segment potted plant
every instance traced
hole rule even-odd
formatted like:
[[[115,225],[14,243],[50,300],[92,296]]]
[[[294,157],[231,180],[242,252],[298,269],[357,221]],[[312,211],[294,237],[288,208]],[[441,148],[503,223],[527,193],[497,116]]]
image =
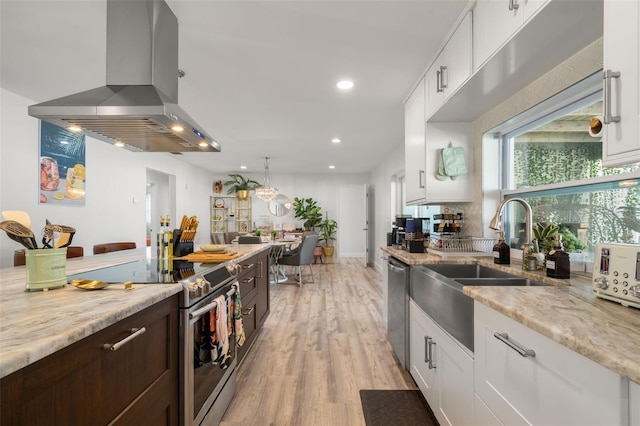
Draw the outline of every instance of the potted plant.
[[[270,232],[271,236],[271,240],[274,241],[276,240],[277,232],[277,230],[273,229]]]
[[[307,230],[314,230],[322,221],[322,216],[320,212],[321,208],[318,206],[316,201],[311,198],[302,198],[295,197],[293,205],[295,214],[295,218],[304,220],[303,226]]]
[[[261,186],[258,182],[252,179],[246,178],[239,174],[230,174],[228,175],[231,179],[224,182],[224,186],[229,186],[227,193],[230,194],[234,194],[235,193],[238,199],[243,200],[248,199],[249,191],[254,190]]]
[[[323,252],[326,257],[333,257],[334,249],[332,242],[335,241],[335,234],[338,227],[336,221],[328,219],[328,215],[327,213],[325,219],[319,224],[320,232],[320,236],[319,240],[324,242]]]

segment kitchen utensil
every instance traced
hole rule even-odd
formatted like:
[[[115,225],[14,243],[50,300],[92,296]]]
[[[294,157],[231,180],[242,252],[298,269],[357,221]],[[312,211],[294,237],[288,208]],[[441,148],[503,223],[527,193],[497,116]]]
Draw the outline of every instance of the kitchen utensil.
[[[67,247],[70,244],[71,234],[67,232],[63,232],[58,239],[55,244],[55,248]]]
[[[73,280],[69,283],[77,288],[85,290],[98,290],[106,287],[108,284],[104,282],[96,280],[79,279]]]
[[[180,230],[183,231],[185,230],[188,224],[189,220],[189,219],[187,215],[183,215],[180,226]]]
[[[31,228],[31,222],[30,217],[28,213],[24,211],[2,211],[2,215],[5,220],[13,220],[18,222],[22,224],[28,228]]]
[[[12,220],[6,220],[0,223],[0,229],[4,230],[9,237],[20,243],[24,246],[29,249],[36,249],[38,248],[35,236],[31,230],[19,222]],[[17,239],[12,237],[17,237]]]

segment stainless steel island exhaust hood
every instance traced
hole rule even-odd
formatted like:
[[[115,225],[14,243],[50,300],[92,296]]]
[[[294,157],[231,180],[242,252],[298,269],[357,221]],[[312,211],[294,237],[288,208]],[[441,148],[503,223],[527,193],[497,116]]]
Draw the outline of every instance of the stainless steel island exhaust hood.
[[[177,19],[167,4],[162,0],[127,1],[107,0],[107,32],[106,85],[93,89],[34,105],[28,108],[29,115],[62,127],[77,131],[112,144],[120,145],[132,151],[161,152],[220,152],[220,145],[202,130],[189,115],[178,106],[178,26]]]

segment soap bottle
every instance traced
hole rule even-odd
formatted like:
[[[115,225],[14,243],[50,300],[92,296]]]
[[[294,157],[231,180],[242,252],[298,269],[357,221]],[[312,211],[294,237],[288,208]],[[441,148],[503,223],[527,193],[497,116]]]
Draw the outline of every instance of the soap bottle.
[[[498,241],[493,247],[493,259],[495,264],[503,264],[507,265],[510,264],[510,249],[509,245],[505,243],[504,234],[501,230]]]
[[[553,248],[546,257],[546,275],[549,277],[561,279],[570,279],[570,255],[563,250],[562,237],[560,234],[556,234],[554,238],[554,246]]]

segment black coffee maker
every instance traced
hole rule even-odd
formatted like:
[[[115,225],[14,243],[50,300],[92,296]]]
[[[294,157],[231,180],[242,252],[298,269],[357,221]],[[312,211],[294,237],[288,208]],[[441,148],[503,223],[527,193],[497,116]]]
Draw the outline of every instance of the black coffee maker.
[[[413,218],[411,215],[397,215],[393,224],[391,233],[387,235],[387,245],[399,248],[403,246],[405,238],[406,223],[407,219]]]

